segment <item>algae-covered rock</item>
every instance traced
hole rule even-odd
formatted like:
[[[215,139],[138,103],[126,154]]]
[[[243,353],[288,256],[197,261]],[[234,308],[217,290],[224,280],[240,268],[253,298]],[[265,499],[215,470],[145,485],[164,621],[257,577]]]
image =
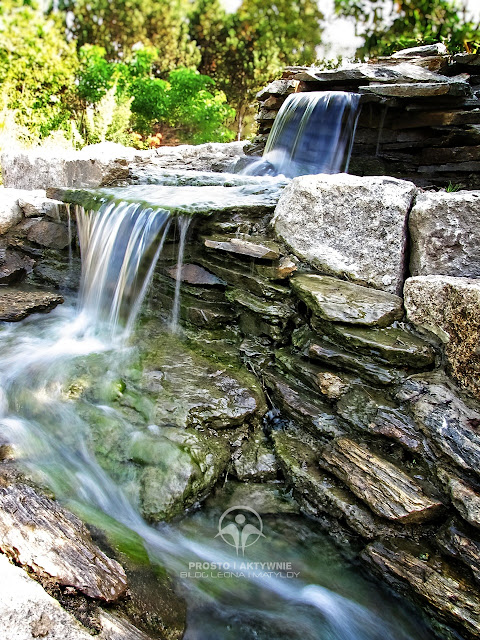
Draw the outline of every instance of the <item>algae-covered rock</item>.
[[[327,276],[323,276],[312,274],[299,274],[292,277],[290,282],[293,289],[311,310],[314,314],[327,321],[359,325],[385,327],[402,318],[403,314],[403,303],[401,298],[383,291],[379,291]]]
[[[277,476],[278,470],[275,456],[268,444],[267,439],[259,427],[254,432],[233,456],[232,465],[233,470],[237,478],[242,481],[250,481],[259,482],[269,480],[274,480]]]
[[[237,362],[215,362],[200,355],[184,345],[176,338],[163,335],[157,345],[156,351],[147,356],[141,387],[155,398],[154,422],[158,424],[169,424],[179,427],[190,427],[222,429],[233,427],[241,424],[256,416],[262,416],[266,411],[265,399],[258,380]]]
[[[146,465],[140,476],[141,489],[140,494],[141,506],[144,517],[149,521],[167,520],[182,513],[189,507],[205,498],[225,470],[230,457],[230,448],[227,441],[220,437],[202,434],[190,429],[186,430],[170,427],[158,428],[158,433],[151,437],[143,437],[132,444],[131,457],[137,464]]]

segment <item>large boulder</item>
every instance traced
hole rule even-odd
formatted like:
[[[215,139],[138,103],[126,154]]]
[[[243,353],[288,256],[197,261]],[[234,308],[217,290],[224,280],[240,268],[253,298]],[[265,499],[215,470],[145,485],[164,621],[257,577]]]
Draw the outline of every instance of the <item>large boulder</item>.
[[[461,191],[452,193],[442,192],[427,192],[419,194],[409,219],[409,227],[411,238],[411,253],[410,270],[413,276],[435,274],[462,277],[480,277],[480,233],[478,229],[478,212],[480,204],[480,191]]]
[[[19,197],[22,192],[16,189],[8,189],[2,188],[0,191],[0,235],[4,234],[11,228],[20,222],[23,217],[23,212],[19,205],[18,201]]]
[[[408,319],[420,327],[436,334],[444,342],[448,369],[457,382],[480,398],[480,355],[478,351],[480,336],[480,280],[432,275],[428,276],[420,276],[407,279],[404,289],[405,303]]]
[[[273,222],[276,232],[299,258],[311,264],[323,273],[346,279],[392,293],[399,293],[403,285],[407,242],[406,223],[416,190],[414,183],[387,177],[359,177],[345,174],[327,175],[321,174],[296,177],[287,187],[282,195],[276,208]]]

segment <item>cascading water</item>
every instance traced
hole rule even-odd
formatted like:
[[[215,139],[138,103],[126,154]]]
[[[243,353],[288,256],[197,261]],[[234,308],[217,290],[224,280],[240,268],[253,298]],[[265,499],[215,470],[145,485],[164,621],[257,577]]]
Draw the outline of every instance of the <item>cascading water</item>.
[[[131,339],[135,320],[165,240],[169,225],[174,224],[170,211],[198,208],[198,187],[189,192],[179,188],[177,201],[170,189],[162,206],[159,195],[153,204],[106,201],[96,212],[77,211],[83,270],[79,305],[57,309],[47,316],[29,318],[21,324],[1,327],[0,339],[3,355],[0,365],[1,416],[0,425],[8,440],[16,445],[20,459],[35,477],[53,489],[57,497],[72,507],[99,510],[141,535],[153,562],[159,562],[178,578],[192,563],[203,562],[232,567],[237,559],[224,552],[216,541],[212,527],[201,520],[185,520],[183,524],[151,527],[142,518],[135,505],[96,460],[91,444],[91,429],[87,416],[92,409],[121,421],[125,419],[107,399],[102,403],[77,399],[70,383],[74,369],[87,358],[95,356],[94,366],[99,366],[97,354],[104,354],[108,369],[97,372],[99,378],[127,368],[132,354]],[[321,568],[313,575],[304,558],[303,567],[308,582],[302,578],[283,580],[271,574],[251,575],[233,580],[215,580],[203,575],[200,580],[183,582],[191,612],[185,638],[191,640],[259,639],[364,640],[426,638],[422,630],[418,635],[402,630],[368,607],[313,582]],[[278,553],[283,547],[271,530],[268,551]],[[180,218],[180,244],[184,244],[188,223]],[[216,196],[206,187],[203,201],[212,207]],[[231,187],[220,196],[229,202],[233,192]],[[249,195],[258,197],[258,187]]]
[[[251,164],[243,171],[249,175],[284,175],[288,178],[308,174],[348,172],[349,162],[359,114],[359,94],[337,91],[326,92],[305,92],[290,94],[283,104],[276,118],[268,139],[262,159]]]

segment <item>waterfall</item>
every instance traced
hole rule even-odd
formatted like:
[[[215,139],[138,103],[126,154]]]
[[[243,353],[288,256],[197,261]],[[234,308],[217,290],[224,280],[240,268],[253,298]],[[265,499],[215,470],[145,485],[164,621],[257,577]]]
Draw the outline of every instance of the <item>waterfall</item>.
[[[327,92],[302,92],[289,95],[280,109],[268,138],[262,159],[258,160],[247,167],[245,173],[252,175],[273,175],[282,174],[288,177],[309,174],[347,172],[359,114],[359,94],[337,91]]]

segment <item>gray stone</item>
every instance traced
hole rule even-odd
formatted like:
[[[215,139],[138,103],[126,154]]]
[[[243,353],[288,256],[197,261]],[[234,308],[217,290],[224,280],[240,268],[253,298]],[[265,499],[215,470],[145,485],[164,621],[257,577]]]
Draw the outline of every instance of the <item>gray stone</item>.
[[[63,303],[64,300],[62,296],[58,294],[44,291],[23,291],[11,289],[0,290],[0,320],[5,321],[19,321],[33,313],[47,311],[51,310],[59,304]]]
[[[433,374],[426,376],[419,374],[410,378],[405,382],[397,395],[400,400],[406,400],[418,426],[435,448],[461,468],[480,474],[480,434],[478,430],[480,423],[480,412],[470,408],[448,384],[447,380],[439,374]]]
[[[465,576],[465,572],[460,573],[455,567],[434,557],[430,558],[430,553],[426,553],[424,546],[419,545],[405,550],[390,544],[379,542],[373,542],[364,550],[363,556],[381,577],[390,581],[397,586],[399,582],[403,585],[408,585],[428,604],[438,611],[444,619],[453,624],[461,627],[473,637],[477,637],[480,624],[480,600],[474,584]]]
[[[19,190],[15,189],[0,188],[0,235],[4,234],[11,228],[20,222],[23,217],[23,213],[18,203],[18,199],[21,192]]]
[[[245,146],[245,141],[225,143],[208,143],[197,145],[182,145],[174,147],[160,147],[154,151],[151,160],[153,167],[162,168],[203,171],[218,171],[222,172],[231,170],[235,163],[243,154],[243,150]]]
[[[258,92],[256,96],[259,101],[263,100],[269,96],[286,96],[291,93],[295,92],[298,86],[299,82],[295,80],[287,80],[282,79],[274,81],[264,88]]]
[[[247,505],[254,509],[261,515],[272,514],[298,514],[300,510],[298,505],[291,495],[291,491],[286,488],[283,484],[277,482],[257,483],[250,482],[244,483],[229,481],[220,490],[216,491],[212,501],[214,507],[218,507],[219,503],[228,508],[240,505]]]
[[[404,313],[402,299],[397,296],[354,284],[327,276],[308,274],[299,274],[292,277],[290,281],[293,289],[312,311],[316,315],[325,320],[357,325],[385,327],[402,318]]]
[[[275,456],[269,447],[265,436],[260,428],[257,428],[234,454],[232,460],[232,464],[233,470],[237,478],[241,481],[248,481],[259,482],[276,479],[278,470]]]
[[[205,238],[204,243],[205,247],[216,250],[240,255],[248,258],[270,260],[277,260],[280,256],[278,247],[270,242],[268,247],[263,243],[251,242],[255,238],[250,239],[222,237],[215,237],[211,238]]]
[[[432,44],[415,47],[408,48],[400,50],[392,54],[392,58],[420,57],[428,56],[445,55],[448,53],[447,48],[442,42]]]
[[[176,266],[169,269],[168,274],[175,280],[179,278],[181,282],[205,287],[218,286],[224,286],[225,282],[200,266],[193,264],[183,264],[179,270]]]
[[[61,215],[65,209],[64,203],[47,198],[45,190],[33,190],[35,191],[27,192],[19,198],[18,203],[23,212],[26,217],[39,217],[46,216],[56,221],[60,221]]]
[[[32,224],[28,230],[27,235],[27,240],[44,247],[56,249],[65,249],[69,244],[71,240],[67,228],[64,224],[44,219],[40,219]]]
[[[348,438],[342,438],[335,441],[331,448],[324,448],[318,464],[335,475],[345,483],[357,497],[365,501],[375,514],[381,517],[394,521],[409,523],[425,522],[437,517],[443,510],[443,506],[441,502],[426,495],[418,483],[394,465],[376,454],[365,446]]]
[[[405,223],[417,188],[412,183],[391,178],[375,177],[360,177],[344,174],[304,176],[296,178],[286,187],[276,207],[273,221],[276,232],[300,259],[310,263],[320,271],[392,293],[400,293],[403,286],[407,240]]]
[[[480,233],[478,229],[478,213],[480,206],[480,191],[436,192],[430,191],[418,194],[409,219],[409,225],[412,247],[410,270],[412,275],[442,275],[462,277],[480,277]]]
[[[463,562],[472,572],[477,583],[480,583],[480,539],[475,539],[465,532],[460,522],[454,519],[441,529],[435,538],[443,551],[454,558]]]
[[[440,469],[438,475],[452,501],[453,505],[464,519],[473,526],[480,529],[480,493],[470,486],[463,480],[459,477],[447,471]]]
[[[471,89],[469,84],[464,81],[459,81],[455,83],[451,82],[439,82],[401,83],[395,84],[373,83],[367,86],[361,86],[358,91],[363,94],[374,94],[380,96],[399,98],[426,98],[445,95],[460,96],[467,96],[471,95]]]
[[[29,486],[22,484],[0,486],[0,548],[18,565],[27,569],[41,578],[52,580],[60,585],[72,587],[87,596],[109,602],[114,601],[126,594],[127,582],[125,572],[119,563],[109,558],[92,542],[89,532],[77,517],[61,508],[57,503],[41,495]]]
[[[478,348],[480,337],[480,280],[440,276],[420,276],[407,279],[404,287],[405,303],[409,320],[420,327],[437,335],[445,344],[445,352],[448,371],[460,385],[473,393],[476,397],[480,399],[480,356]]]
[[[35,261],[31,258],[22,253],[21,253],[7,249],[4,254],[4,256],[0,256],[0,284],[2,285],[13,284],[23,279],[26,275],[32,271]]]

